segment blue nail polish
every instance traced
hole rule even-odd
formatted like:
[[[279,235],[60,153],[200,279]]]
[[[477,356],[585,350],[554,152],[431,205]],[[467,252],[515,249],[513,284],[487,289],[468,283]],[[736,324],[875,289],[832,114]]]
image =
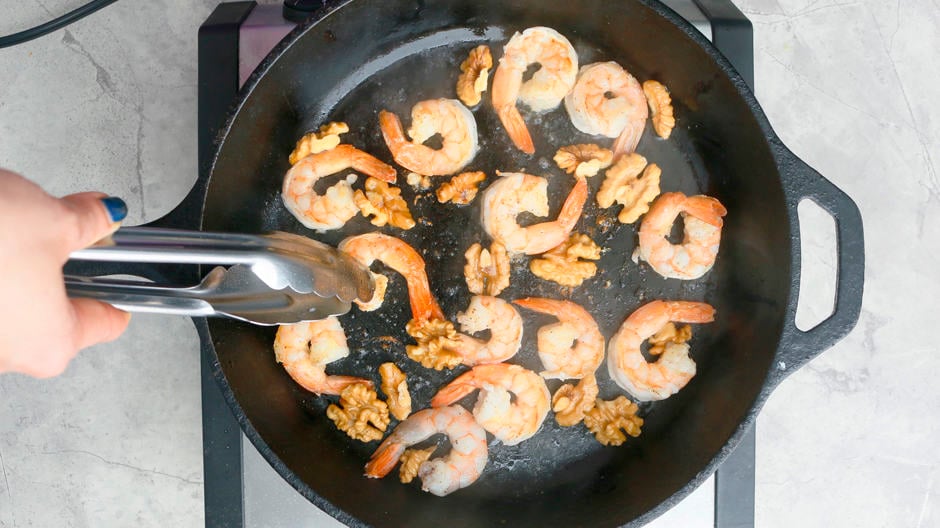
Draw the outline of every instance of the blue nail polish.
[[[126,203],[120,198],[111,196],[101,199],[107,210],[112,222],[121,222],[127,215],[128,210]]]

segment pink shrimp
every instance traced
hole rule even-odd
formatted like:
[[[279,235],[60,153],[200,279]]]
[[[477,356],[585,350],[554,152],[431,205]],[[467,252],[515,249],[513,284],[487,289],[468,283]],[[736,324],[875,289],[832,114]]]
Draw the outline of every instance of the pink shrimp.
[[[365,266],[370,266],[375,260],[379,260],[406,278],[413,318],[422,321],[430,319],[444,319],[443,313],[430,289],[423,258],[408,244],[397,238],[379,233],[368,233],[347,238],[339,244],[338,249],[347,253]],[[372,310],[376,307],[371,300],[366,302]]]
[[[426,461],[419,466],[418,475],[422,480],[422,489],[438,496],[443,496],[470,485],[479,478],[488,460],[488,451],[486,433],[469,412],[458,405],[420,410],[402,421],[388,437],[378,447],[365,467],[366,477],[381,478],[388,474],[398,462],[406,448],[439,433],[447,434],[453,448],[447,455]]]
[[[689,355],[688,343],[668,343],[657,361],[651,363],[642,355],[641,344],[671,321],[687,323],[708,323],[714,321],[715,309],[706,303],[683,301],[662,301],[656,300],[640,307],[627,318],[608,344],[608,370],[611,377],[619,386],[640,401],[662,400],[676,393],[686,385],[696,373],[696,365]]]
[[[371,381],[359,377],[328,375],[324,372],[326,364],[348,356],[349,352],[344,331],[337,318],[332,316],[322,320],[288,325],[281,325],[278,329],[274,343],[274,349],[277,360],[294,380],[307,390],[319,394],[338,394],[347,386],[356,383],[364,383],[372,385]]]
[[[728,212],[717,199],[702,195],[688,197],[680,192],[663,193],[654,201],[642,222],[639,233],[639,245],[633,260],[641,259],[646,260],[656,272],[668,278],[689,279],[699,278],[711,269],[715,262],[719,247],[724,217]],[[680,213],[684,217],[684,239],[682,244],[674,245],[667,239],[676,218]]]

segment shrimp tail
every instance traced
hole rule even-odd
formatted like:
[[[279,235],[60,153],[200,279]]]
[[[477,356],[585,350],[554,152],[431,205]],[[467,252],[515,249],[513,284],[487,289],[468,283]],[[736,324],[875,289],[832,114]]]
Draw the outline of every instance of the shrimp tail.
[[[366,384],[371,388],[373,385],[372,381],[362,378],[351,376],[327,376],[324,388],[321,392],[323,394],[333,394],[338,395],[348,386],[356,384]]]
[[[394,183],[397,178],[397,172],[393,167],[379,160],[370,154],[358,150],[356,155],[352,157],[352,168],[383,181],[387,183]]]
[[[646,119],[641,120],[629,121],[626,126],[614,142],[611,149],[614,154],[615,163],[620,157],[634,152],[642,136],[645,127]]]
[[[320,370],[301,369],[290,363],[283,363],[284,368],[293,379],[306,390],[321,395],[325,394],[332,395],[339,395],[347,386],[359,383],[367,384],[371,388],[373,384],[370,380],[362,378],[350,376],[328,376]]]
[[[283,369],[302,387],[307,390],[316,394],[330,394],[337,395],[342,392],[346,387],[359,383],[363,383],[372,388],[372,382],[364,378],[358,378],[354,376],[310,376],[308,372],[300,371],[285,364]]]
[[[390,441],[391,436],[379,446],[373,454],[365,467],[365,476],[371,478],[381,478],[385,476],[395,467],[405,450],[405,444]]]
[[[515,146],[527,154],[533,154],[535,150],[534,144],[526,125],[518,109],[514,106],[506,106],[497,110],[497,113],[510,138],[514,142]]]
[[[417,320],[424,321],[431,319],[445,319],[442,310],[431,292],[429,284],[426,277],[426,274],[422,273],[411,277],[406,276],[410,302],[413,318]]]
[[[530,297],[511,301],[515,304],[534,311],[551,315],[556,315],[558,307],[556,302],[550,299],[534,297]]]
[[[568,231],[572,230],[581,216],[582,210],[588,195],[588,187],[585,178],[578,178],[576,183],[569,194],[564,203],[558,217],[557,222],[563,226]]]
[[[397,154],[404,144],[408,142],[401,122],[397,115],[385,110],[379,112],[380,127],[384,139],[394,158]]]
[[[670,320],[685,323],[708,323],[713,322],[716,311],[711,305],[701,302],[679,301],[668,302],[667,306],[670,313]]]
[[[468,395],[478,388],[473,381],[473,369],[460,376],[450,383],[439,390],[430,402],[432,407],[440,407],[450,405]]]
[[[686,199],[684,209],[690,214],[708,224],[721,228],[723,224],[722,218],[727,214],[727,210],[716,198],[702,195],[690,197]]]

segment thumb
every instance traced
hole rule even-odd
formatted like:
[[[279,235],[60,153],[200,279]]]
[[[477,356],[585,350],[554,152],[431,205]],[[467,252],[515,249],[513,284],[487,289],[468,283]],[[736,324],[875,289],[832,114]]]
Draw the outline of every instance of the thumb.
[[[118,309],[106,303],[91,299],[70,299],[71,306],[73,311],[75,324],[73,328],[73,341],[79,350],[96,344],[115,340],[124,332],[130,320],[130,313]]]
[[[90,246],[97,241],[113,233],[119,226],[120,221],[126,217],[127,207],[122,199],[115,197],[109,197],[103,193],[93,192],[86,192],[64,196],[60,201],[68,211],[65,236],[68,251],[72,251]]]

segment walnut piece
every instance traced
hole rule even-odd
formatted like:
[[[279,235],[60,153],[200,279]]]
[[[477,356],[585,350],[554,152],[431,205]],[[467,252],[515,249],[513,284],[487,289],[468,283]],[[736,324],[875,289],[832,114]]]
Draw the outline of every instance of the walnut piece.
[[[405,484],[410,483],[417,475],[421,464],[428,460],[433,453],[437,448],[436,444],[425,449],[408,449],[404,451],[400,459],[400,481]]]
[[[327,409],[327,416],[336,424],[337,428],[343,431],[351,438],[365,442],[381,439],[390,422],[388,407],[386,403],[378,399],[377,393],[370,385],[363,383],[355,383],[344,388],[340,394],[339,405],[331,404]]]
[[[557,423],[562,426],[574,426],[584,418],[586,412],[593,408],[598,394],[598,387],[595,376],[592,374],[580,380],[577,385],[567,384],[562,385],[554,394],[552,400],[552,406]]]
[[[449,321],[438,319],[418,320],[413,318],[406,326],[406,332],[416,340],[417,345],[410,345],[406,346],[407,355],[412,359],[420,363],[423,367],[439,370],[446,368],[453,368],[462,363],[462,358],[454,349],[457,333],[453,324]]]
[[[319,131],[306,134],[296,143],[295,148],[289,156],[289,161],[291,165],[295,164],[301,159],[309,155],[333,149],[340,144],[340,135],[349,131],[347,124],[343,122],[331,122],[320,127]]]
[[[425,190],[431,187],[431,180],[429,176],[422,175],[414,172],[409,172],[406,177],[406,182],[413,187],[418,189]]]
[[[409,392],[405,374],[393,362],[388,362],[380,365],[379,370],[382,391],[387,395],[386,402],[392,415],[399,420],[403,420],[409,416],[412,410],[412,401]]]
[[[401,196],[401,190],[373,177],[368,177],[365,182],[365,193],[361,190],[356,190],[354,197],[355,204],[359,207],[364,216],[374,215],[370,221],[373,225],[382,226],[388,224],[406,230],[411,229],[415,224],[406,202]]]
[[[674,323],[669,322],[655,334],[649,338],[650,347],[648,351],[650,355],[659,356],[665,351],[666,345],[671,343],[680,344],[684,343],[690,340],[692,335],[691,326],[687,324],[677,328]]]
[[[636,415],[638,409],[637,405],[622,395],[612,401],[596,400],[594,408],[586,412],[584,419],[585,424],[599,442],[605,445],[620,446],[626,439],[625,433],[637,438],[640,434],[644,420]]]
[[[673,108],[671,104],[671,98],[667,89],[663,84],[653,80],[648,80],[643,83],[642,87],[648,103],[651,118],[655,132],[663,139],[668,139],[675,125],[675,121],[673,113]]]
[[[485,295],[496,296],[509,286],[510,276],[510,263],[507,251],[501,243],[494,241],[488,250],[483,248],[479,243],[472,244],[465,253],[466,264],[464,268],[465,279],[470,292],[479,295]]]
[[[619,222],[627,224],[633,223],[649,210],[649,205],[660,193],[660,183],[661,169],[655,164],[647,164],[647,160],[642,156],[636,153],[632,153],[619,159],[615,165],[607,170],[605,178],[597,195],[598,205],[603,208],[611,207],[615,202],[624,206],[618,216]]]
[[[540,256],[530,262],[530,269],[537,277],[555,282],[563,286],[574,287],[581,285],[583,281],[595,275],[597,271],[597,265],[585,260],[598,260],[600,256],[600,248],[586,234],[572,233],[567,241]]]
[[[596,175],[600,169],[609,167],[613,160],[613,151],[602,148],[595,144],[576,144],[559,148],[553,159],[559,167],[569,174],[573,173],[578,177],[587,177]]]
[[[453,177],[450,181],[442,184],[437,191],[437,198],[440,203],[445,203],[449,201],[459,205],[465,205],[470,203],[474,199],[477,194],[479,185],[486,177],[485,173],[478,171],[465,172]]]
[[[487,88],[489,72],[493,65],[492,55],[488,46],[480,45],[470,51],[468,58],[461,63],[460,67],[461,73],[458,79],[456,88],[459,99],[468,107],[478,104],[481,100],[481,95]]]

